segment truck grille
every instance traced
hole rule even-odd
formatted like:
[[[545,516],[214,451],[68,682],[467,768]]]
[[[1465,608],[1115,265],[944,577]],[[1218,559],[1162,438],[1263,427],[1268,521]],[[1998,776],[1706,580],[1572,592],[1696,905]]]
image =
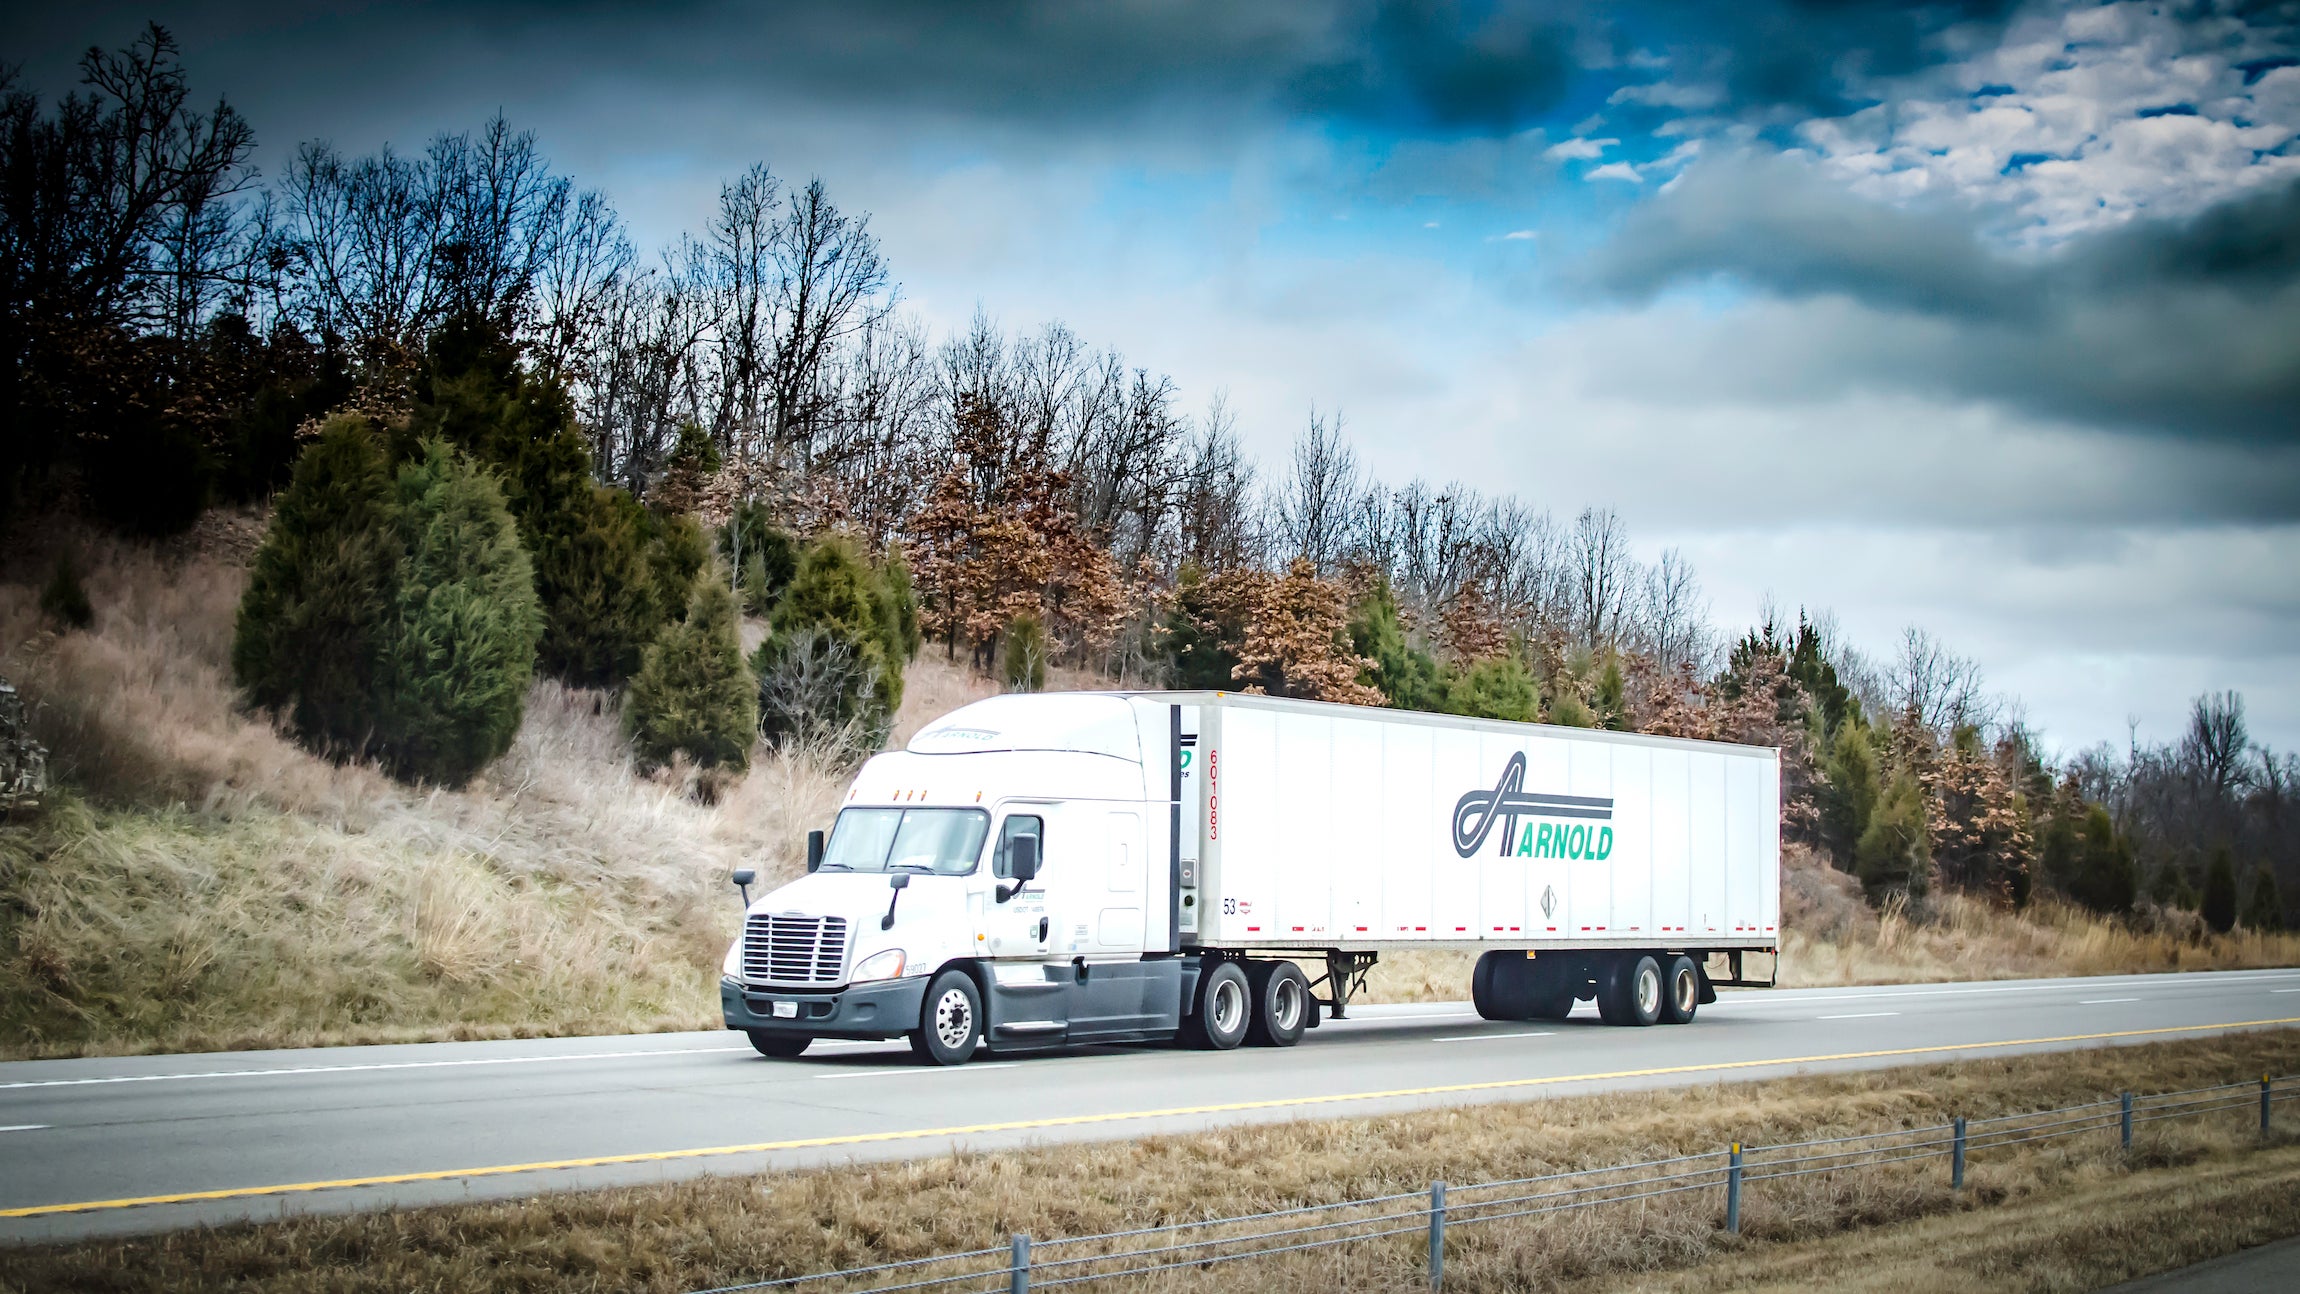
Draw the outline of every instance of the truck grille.
[[[754,914],[747,918],[744,936],[742,964],[746,982],[795,985],[836,985],[842,980],[848,943],[846,919]]]

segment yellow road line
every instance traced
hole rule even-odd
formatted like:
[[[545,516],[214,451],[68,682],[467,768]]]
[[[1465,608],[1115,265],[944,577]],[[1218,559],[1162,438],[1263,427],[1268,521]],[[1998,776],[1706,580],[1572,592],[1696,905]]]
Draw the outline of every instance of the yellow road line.
[[[1560,1084],[2043,1045],[2300,1024],[2300,1017],[2235,1022],[1711,1063],[1188,1106],[799,1139],[728,1146],[588,1157],[529,1163],[407,1173],[1,1209],[0,1218],[20,1218],[67,1213],[505,1175],[530,1172],[634,1164],[897,1141],[1043,1129],[1269,1109],[1537,1087]]]

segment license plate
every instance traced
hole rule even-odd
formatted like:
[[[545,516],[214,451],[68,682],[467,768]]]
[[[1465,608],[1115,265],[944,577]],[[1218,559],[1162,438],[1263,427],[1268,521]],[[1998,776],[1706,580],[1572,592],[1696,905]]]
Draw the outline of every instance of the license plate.
[[[798,1012],[798,1003],[789,1001],[776,1001],[771,1004],[771,1014],[773,1018],[784,1019],[796,1019]]]

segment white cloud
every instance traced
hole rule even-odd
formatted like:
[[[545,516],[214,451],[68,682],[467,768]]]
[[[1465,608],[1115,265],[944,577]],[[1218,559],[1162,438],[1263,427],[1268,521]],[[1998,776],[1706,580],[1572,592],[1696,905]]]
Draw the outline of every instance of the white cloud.
[[[1502,236],[1504,241],[1511,241],[1532,240],[1537,238],[1537,231],[1529,229],[1522,229],[1509,232]]]
[[[1606,149],[1619,144],[1619,138],[1594,139],[1577,137],[1568,139],[1550,147],[1544,155],[1554,161],[1591,160],[1600,157]]]
[[[1586,173],[1585,179],[1593,181],[1602,180],[1624,181],[1634,184],[1641,184],[1643,180],[1636,168],[1625,162],[1615,162],[1594,168]]]

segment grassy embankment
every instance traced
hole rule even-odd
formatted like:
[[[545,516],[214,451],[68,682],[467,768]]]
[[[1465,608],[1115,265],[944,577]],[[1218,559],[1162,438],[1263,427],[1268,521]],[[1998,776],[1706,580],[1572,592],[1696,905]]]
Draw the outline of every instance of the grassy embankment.
[[[976,1153],[393,1212],[311,1217],[172,1234],[13,1249],[0,1267],[0,1291],[329,1290],[675,1291],[993,1246],[1017,1230],[1045,1239],[1423,1189],[1434,1177],[1465,1184],[1717,1150],[1735,1139],[1760,1146],[2057,1107],[2115,1094],[2186,1089],[2300,1068],[2300,1029],[2248,1035],[1870,1072],[1507,1103],[1379,1117],[1252,1126],[1115,1143]],[[2250,1106],[2201,1119],[2143,1124],[2129,1160],[2109,1132],[1975,1153],[1964,1193],[1950,1191],[1943,1158],[1751,1184],[1744,1196],[1741,1236],[1722,1233],[1718,1190],[1450,1231],[1446,1288],[1463,1291],[1587,1288],[1799,1287],[2087,1289],[2300,1231],[2300,1117],[2292,1113],[2264,1148]],[[1167,1291],[1266,1288],[1424,1289],[1422,1244],[1412,1236],[1165,1275],[1115,1287]]]
[[[747,864],[774,880],[798,873],[802,833],[834,812],[844,775],[808,760],[768,757],[710,806],[695,802],[675,775],[639,777],[624,750],[612,698],[539,683],[514,751],[472,786],[457,792],[403,788],[369,768],[317,760],[234,706],[227,665],[231,624],[257,522],[244,514],[213,513],[191,540],[162,549],[95,538],[78,542],[96,620],[90,631],[57,635],[35,610],[53,551],[27,542],[0,559],[0,674],[22,687],[66,790],[36,819],[0,825],[0,1057],[716,1027],[716,966],[738,915],[726,873]],[[1793,865],[1785,903],[1787,983],[1819,983],[2300,963],[2300,935],[2274,939],[2141,932],[2059,910],[2017,918],[1951,900],[1929,924],[1875,915],[1828,869]],[[1398,957],[1376,969],[1375,1000],[1456,999],[1466,992],[1468,958],[1437,953]],[[897,736],[991,688],[930,654],[912,668]]]

